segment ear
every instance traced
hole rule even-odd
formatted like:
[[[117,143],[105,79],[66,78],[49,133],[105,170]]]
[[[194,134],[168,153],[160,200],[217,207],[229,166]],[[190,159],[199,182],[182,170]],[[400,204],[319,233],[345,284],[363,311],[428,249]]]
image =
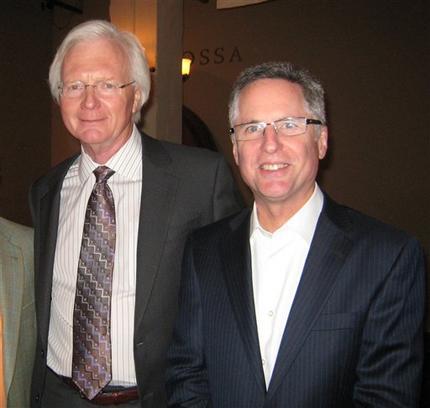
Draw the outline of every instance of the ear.
[[[237,141],[235,141],[233,134],[231,138],[233,148],[232,150],[234,159],[237,166],[239,166],[239,155],[238,150]]]
[[[317,140],[318,152],[318,156],[320,160],[324,158],[326,154],[328,147],[328,130],[327,126],[321,126],[320,134]]]
[[[141,98],[142,98],[142,93],[140,89],[136,86],[134,86],[134,91],[133,110],[133,114],[137,112],[139,110]]]

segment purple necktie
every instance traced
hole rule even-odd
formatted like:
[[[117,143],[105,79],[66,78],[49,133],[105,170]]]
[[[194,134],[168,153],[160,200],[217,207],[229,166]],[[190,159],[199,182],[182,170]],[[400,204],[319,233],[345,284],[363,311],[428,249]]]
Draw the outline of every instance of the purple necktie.
[[[100,166],[94,170],[96,181],[87,205],[82,238],[82,243],[78,268],[76,292],[73,320],[73,346],[72,379],[86,397],[91,400],[112,380],[110,322],[112,282],[115,251],[116,232],[115,209],[112,192],[107,183],[107,179],[115,172],[105,166]]]

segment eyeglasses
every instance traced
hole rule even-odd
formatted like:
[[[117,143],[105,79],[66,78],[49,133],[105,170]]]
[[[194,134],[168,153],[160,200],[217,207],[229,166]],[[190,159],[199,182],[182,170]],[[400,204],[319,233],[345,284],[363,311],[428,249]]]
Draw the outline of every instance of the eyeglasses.
[[[119,89],[122,89],[126,87],[135,83],[134,80],[130,82],[123,84],[118,84],[115,82],[107,80],[99,80],[92,84],[87,84],[81,81],[76,81],[61,83],[58,87],[61,93],[61,97],[72,98],[77,98],[82,96],[87,88],[90,87],[94,88],[97,95],[101,97],[108,97],[113,96],[117,94]]]
[[[253,122],[238,124],[229,129],[230,135],[234,135],[235,139],[239,141],[246,141],[260,139],[264,134],[265,130],[268,125],[272,125],[276,133],[281,136],[293,136],[305,133],[308,125],[322,125],[322,121],[315,119],[310,119],[302,117],[288,117],[270,122]]]

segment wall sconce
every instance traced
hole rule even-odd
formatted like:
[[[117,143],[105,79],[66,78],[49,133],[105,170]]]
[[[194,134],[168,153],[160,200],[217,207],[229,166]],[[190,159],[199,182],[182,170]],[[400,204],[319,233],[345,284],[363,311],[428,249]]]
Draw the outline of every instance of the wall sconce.
[[[192,60],[189,58],[184,57],[183,59],[182,57],[182,77],[183,81],[187,80],[190,74]]]

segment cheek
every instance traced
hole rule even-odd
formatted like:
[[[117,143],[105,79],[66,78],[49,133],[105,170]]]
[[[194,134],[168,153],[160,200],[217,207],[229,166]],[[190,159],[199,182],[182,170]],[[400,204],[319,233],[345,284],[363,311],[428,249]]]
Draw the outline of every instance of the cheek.
[[[255,162],[254,157],[255,153],[251,150],[247,150],[243,149],[238,149],[235,159],[238,166],[243,179],[248,181],[253,178],[255,171]]]
[[[76,110],[69,104],[61,104],[60,107],[60,112],[64,123],[68,123],[72,122],[75,117],[76,117],[75,112]]]
[[[111,113],[118,118],[120,118],[128,121],[132,115],[136,112],[136,107],[137,105],[135,100],[130,98],[125,99],[120,101],[116,101],[116,103],[109,106],[108,108]]]
[[[65,102],[64,102],[60,100],[60,104],[59,105],[61,114],[63,115],[67,115],[70,110],[71,106],[69,103]]]
[[[234,149],[233,148],[233,153],[236,164],[238,165],[241,170],[247,171],[248,168],[251,167],[252,162],[255,155],[255,152],[250,147],[252,146],[247,145],[243,145],[239,147]]]
[[[318,163],[322,151],[321,146],[316,140],[312,140],[305,143],[296,146],[294,150],[296,155],[303,163],[303,165],[309,165],[313,166],[314,162]]]

